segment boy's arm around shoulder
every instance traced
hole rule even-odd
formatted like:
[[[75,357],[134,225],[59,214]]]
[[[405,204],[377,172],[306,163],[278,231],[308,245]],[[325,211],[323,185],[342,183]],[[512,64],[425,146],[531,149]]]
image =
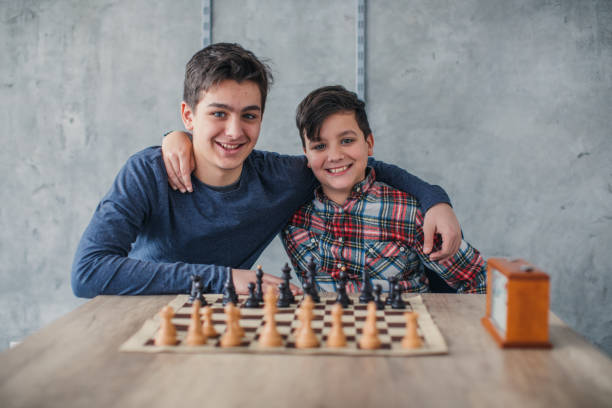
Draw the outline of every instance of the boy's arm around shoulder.
[[[181,263],[160,263],[129,258],[128,254],[134,241],[151,215],[160,193],[159,188],[167,187],[165,174],[155,174],[155,167],[150,165],[152,149],[148,149],[131,157],[118,174],[110,190],[100,202],[96,209],[88,226],[82,236],[75,255],[71,276],[72,289],[77,297],[92,297],[102,294],[143,294],[184,293],[189,289],[191,273],[202,276],[206,288],[213,291],[219,291],[225,276],[224,268],[211,265],[200,265]],[[163,183],[156,182],[161,177]]]
[[[369,164],[376,171],[376,179],[412,195],[419,201],[422,211],[425,215],[423,228],[424,232],[424,252],[429,255],[432,260],[444,261],[450,259],[457,251],[461,243],[461,230],[460,225],[451,206],[450,199],[444,190],[439,186],[429,184],[397,166],[378,161],[370,158]],[[435,234],[440,234],[442,239],[442,247],[437,251],[432,253]]]

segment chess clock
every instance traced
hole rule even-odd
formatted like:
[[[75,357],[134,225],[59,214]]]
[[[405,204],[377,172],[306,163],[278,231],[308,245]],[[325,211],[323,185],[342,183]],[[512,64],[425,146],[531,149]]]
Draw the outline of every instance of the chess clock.
[[[549,276],[545,273],[522,259],[512,260],[501,258],[490,258],[487,262],[487,286],[486,315],[481,320],[484,326],[501,347],[551,347],[548,334],[549,294]]]

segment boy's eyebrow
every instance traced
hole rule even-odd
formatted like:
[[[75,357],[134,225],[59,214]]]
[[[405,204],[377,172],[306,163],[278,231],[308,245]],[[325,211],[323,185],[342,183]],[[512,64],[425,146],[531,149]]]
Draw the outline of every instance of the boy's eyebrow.
[[[235,110],[232,106],[226,104],[213,102],[208,105],[208,107],[214,107],[228,110],[232,112],[236,111]],[[242,112],[256,110],[261,112],[261,108],[257,105],[250,105],[245,107],[241,110]]]
[[[336,137],[341,137],[345,136],[349,134],[357,136],[358,135],[355,131],[351,129],[347,129],[337,134]],[[309,144],[314,144],[319,143],[321,142],[321,138],[320,136],[316,139],[311,139],[307,138]]]
[[[348,130],[343,131],[337,135],[338,137],[348,135],[346,134],[350,134],[357,135],[357,134],[354,130],[350,129],[346,129]]]

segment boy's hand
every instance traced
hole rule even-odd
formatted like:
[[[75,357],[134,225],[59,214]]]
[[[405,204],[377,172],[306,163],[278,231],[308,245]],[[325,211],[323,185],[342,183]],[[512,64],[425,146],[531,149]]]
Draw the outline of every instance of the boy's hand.
[[[442,202],[431,207],[425,214],[423,227],[424,231],[424,245],[423,250],[428,255],[432,250],[436,232],[442,236],[442,248],[438,251],[430,254],[430,259],[436,261],[445,261],[453,257],[458,250],[462,241],[460,225],[450,205]]]
[[[168,177],[168,181],[171,187],[175,190],[180,190],[183,194],[187,191],[192,192],[193,190],[191,182],[191,174],[195,168],[195,161],[192,143],[187,134],[183,132],[173,131],[164,137],[162,143],[162,154]]]
[[[248,282],[256,282],[256,272],[253,270],[233,269],[233,275],[235,288],[237,294],[249,294],[248,287]],[[263,291],[266,292],[268,286],[273,286],[276,290],[279,284],[283,283],[283,279],[270,274],[264,273],[263,276]],[[301,294],[301,289],[293,284],[290,284],[291,291],[295,294]]]

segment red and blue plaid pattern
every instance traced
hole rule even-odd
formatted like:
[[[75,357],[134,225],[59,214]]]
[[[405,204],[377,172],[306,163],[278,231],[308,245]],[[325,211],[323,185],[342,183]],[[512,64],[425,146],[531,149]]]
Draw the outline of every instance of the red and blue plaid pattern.
[[[369,167],[366,178],[355,186],[346,202],[341,206],[328,199],[319,187],[312,202],[305,204],[294,214],[282,233],[283,243],[295,269],[304,273],[312,257],[318,266],[316,281],[320,290],[336,291],[336,278],[343,265],[349,274],[348,292],[355,292],[361,289],[361,278],[364,268],[368,269],[373,284],[381,284],[384,290],[388,290],[388,278],[396,277],[405,290],[412,292],[429,292],[429,284],[424,268],[428,268],[438,274],[445,282],[459,293],[486,293],[486,272],[484,260],[479,252],[464,240],[453,258],[444,262],[431,261],[423,251],[423,216],[417,200],[412,196],[375,180],[375,171]]]

